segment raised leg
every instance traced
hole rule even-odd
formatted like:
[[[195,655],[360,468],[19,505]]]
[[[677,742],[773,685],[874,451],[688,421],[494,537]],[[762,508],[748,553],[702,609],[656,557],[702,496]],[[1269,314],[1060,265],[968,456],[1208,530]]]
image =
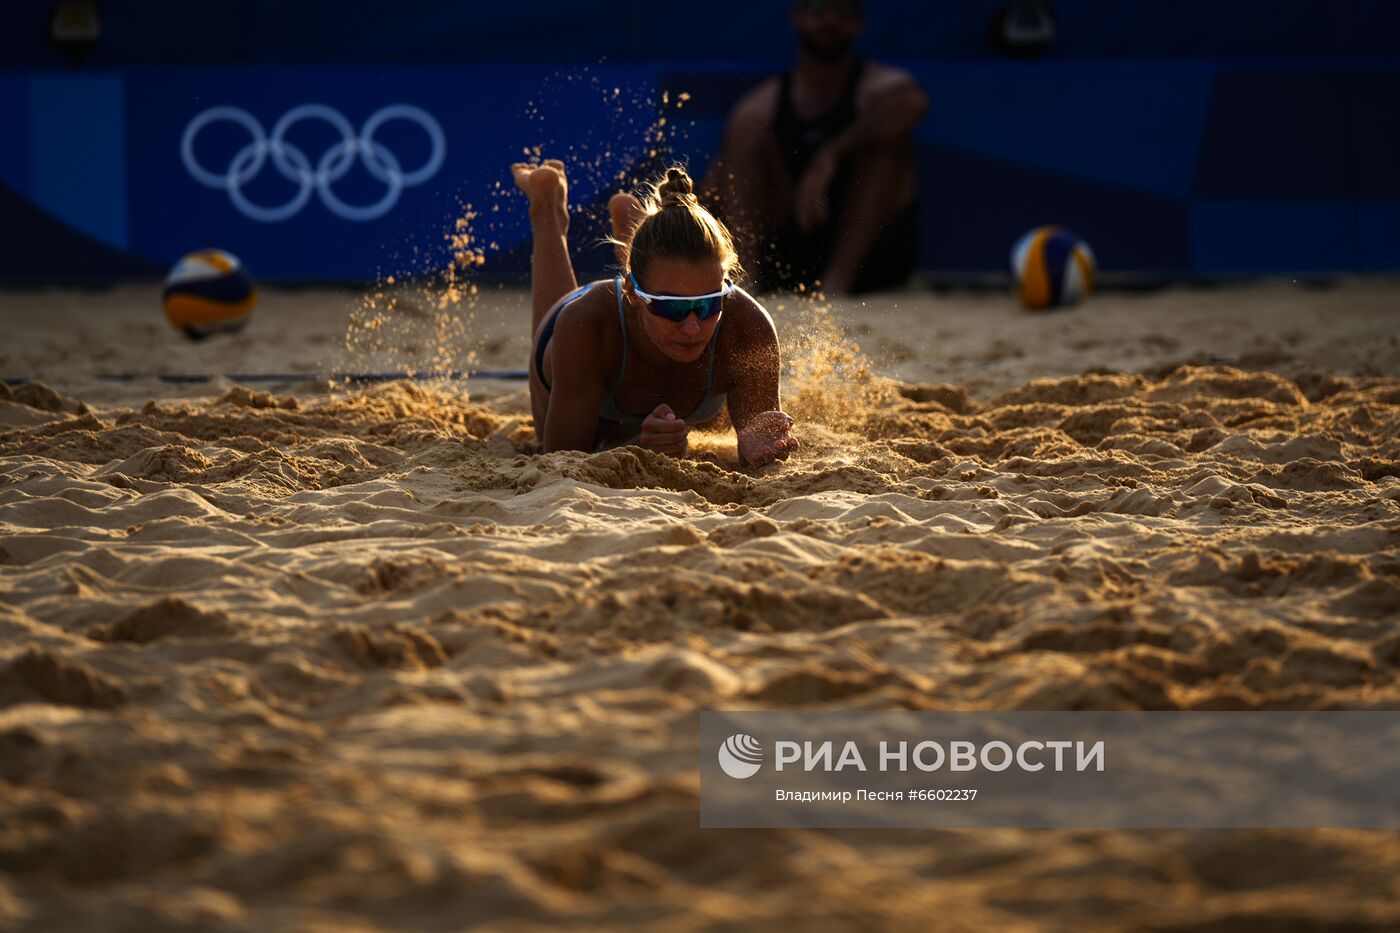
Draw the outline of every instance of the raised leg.
[[[610,216],[613,240],[630,244],[637,227],[645,215],[645,209],[635,196],[625,192],[619,192],[610,199],[608,207]],[[624,248],[614,243],[619,264],[626,269]]]
[[[903,142],[872,147],[854,156],[850,174],[852,178],[844,202],[835,213],[837,235],[822,283],[823,291],[833,296],[849,292],[862,263],[882,231],[914,195],[915,161],[911,144]]]
[[[534,349],[545,315],[558,300],[577,288],[567,242],[568,225],[567,186],[563,163],[557,160],[549,160],[539,166],[520,162],[511,166],[516,185],[528,196],[532,238],[532,297],[531,354],[527,364],[531,374],[529,382],[533,418],[537,436],[541,439],[547,414],[549,395],[534,368]]]
[[[516,162],[511,167],[516,184],[528,197],[532,238],[532,336],[537,334],[546,312],[561,298],[578,287],[569,253],[567,237],[569,223],[567,199],[567,182],[562,161],[549,160],[540,165]]]

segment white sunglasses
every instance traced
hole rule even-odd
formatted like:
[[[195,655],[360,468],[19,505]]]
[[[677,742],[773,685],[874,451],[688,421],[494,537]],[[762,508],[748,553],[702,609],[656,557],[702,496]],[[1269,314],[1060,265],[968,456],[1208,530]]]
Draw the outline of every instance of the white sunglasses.
[[[733,294],[736,285],[726,279],[721,290],[709,294],[696,296],[663,296],[646,293],[640,287],[633,273],[629,273],[629,279],[637,296],[647,303],[649,311],[653,314],[676,323],[682,321],[693,311],[699,320],[706,320],[718,314],[722,308],[723,299]]]

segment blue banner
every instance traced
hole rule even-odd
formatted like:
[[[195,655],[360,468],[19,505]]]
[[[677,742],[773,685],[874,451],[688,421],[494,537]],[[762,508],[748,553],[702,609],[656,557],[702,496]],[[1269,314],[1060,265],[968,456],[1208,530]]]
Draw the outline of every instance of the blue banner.
[[[483,278],[522,280],[529,274],[526,206],[509,178],[511,161],[551,156],[567,162],[575,211],[571,236],[581,276],[595,275],[607,261],[605,199],[676,158],[702,176],[735,100],[773,70],[763,65],[549,67],[523,65],[150,67],[111,72],[0,73],[0,119],[19,143],[0,148],[0,283],[102,281],[159,276],[183,253],[210,246],[234,252],[261,281],[367,281],[383,275],[439,271],[466,251],[486,260],[475,272]],[[1400,65],[1294,68],[1193,63],[907,63],[932,100],[931,114],[918,131],[920,269],[943,279],[1005,274],[1010,246],[1029,228],[1052,223],[1070,227],[1090,243],[1105,271],[1154,279],[1400,271],[1400,127],[1391,112],[1400,90]]]
[[[544,103],[539,68],[514,67],[377,69],[295,67],[135,72],[127,81],[128,133],[142,145],[129,170],[130,246],[141,255],[170,258],[196,245],[216,244],[235,253],[266,278],[343,279],[434,268],[450,259],[457,221],[474,211],[472,249],[516,244],[529,234],[524,202],[513,194],[509,163],[538,155],[561,157],[589,141],[607,150],[598,130],[614,131],[621,100],[645,123],[655,76],[642,68],[592,68],[570,80],[552,81]],[[603,185],[624,169],[630,148],[619,141],[596,173],[574,172],[572,198],[582,205],[606,196]]]

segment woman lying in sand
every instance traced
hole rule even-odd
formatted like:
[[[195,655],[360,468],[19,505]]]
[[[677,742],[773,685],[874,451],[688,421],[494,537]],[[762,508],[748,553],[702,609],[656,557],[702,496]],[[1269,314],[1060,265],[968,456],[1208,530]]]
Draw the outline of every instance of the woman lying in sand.
[[[539,165],[519,163],[511,166],[517,185],[528,195],[532,233],[532,330],[534,337],[529,374],[535,428],[544,450],[595,450],[629,443],[684,458],[689,428],[714,420],[727,406],[742,464],[755,465],[786,458],[799,444],[791,435],[793,420],[779,409],[780,351],[771,317],[755,299],[729,281],[739,264],[728,230],[696,201],[687,172],[673,167],[653,189],[645,205],[629,194],[614,195],[609,206],[622,275],[578,287],[568,251],[567,183],[562,162],[551,160]]]

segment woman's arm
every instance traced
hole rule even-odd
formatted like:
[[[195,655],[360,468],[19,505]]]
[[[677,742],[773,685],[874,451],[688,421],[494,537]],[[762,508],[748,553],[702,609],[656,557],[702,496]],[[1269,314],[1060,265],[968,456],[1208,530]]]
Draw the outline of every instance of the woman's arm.
[[[727,397],[730,418],[736,433],[741,464],[756,465],[788,457],[799,444],[790,434],[793,420],[780,409],[780,376],[781,356],[775,327],[765,308],[745,292],[739,292],[747,302],[747,307],[736,308],[736,325],[730,333],[734,341],[727,365],[733,378]]]
[[[550,452],[561,450],[593,450],[605,387],[598,367],[602,345],[602,334],[582,303],[564,308],[559,312],[552,337],[552,383],[543,435],[543,451]]]

